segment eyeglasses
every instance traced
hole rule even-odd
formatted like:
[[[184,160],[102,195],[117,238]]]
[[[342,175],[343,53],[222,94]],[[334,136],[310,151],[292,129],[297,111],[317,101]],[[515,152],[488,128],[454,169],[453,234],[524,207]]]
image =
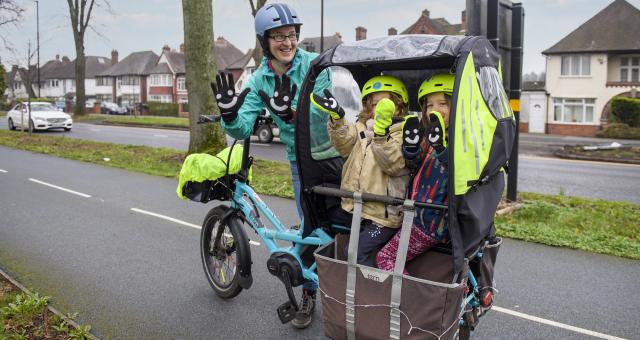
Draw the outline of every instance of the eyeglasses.
[[[296,33],[290,33],[289,35],[279,34],[275,34],[270,36],[268,36],[272,39],[277,42],[283,42],[287,37],[290,41],[294,42],[297,41],[298,37],[298,34]]]

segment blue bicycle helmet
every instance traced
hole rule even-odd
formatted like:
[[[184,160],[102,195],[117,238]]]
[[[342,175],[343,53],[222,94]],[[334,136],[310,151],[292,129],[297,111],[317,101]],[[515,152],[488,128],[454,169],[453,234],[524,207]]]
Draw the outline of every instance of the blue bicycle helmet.
[[[273,57],[269,51],[269,46],[266,39],[268,31],[275,28],[286,26],[295,26],[296,32],[299,33],[302,22],[292,8],[285,4],[274,3],[272,4],[267,4],[258,10],[255,16],[255,29],[258,41],[259,41],[263,49],[263,53],[270,58]]]

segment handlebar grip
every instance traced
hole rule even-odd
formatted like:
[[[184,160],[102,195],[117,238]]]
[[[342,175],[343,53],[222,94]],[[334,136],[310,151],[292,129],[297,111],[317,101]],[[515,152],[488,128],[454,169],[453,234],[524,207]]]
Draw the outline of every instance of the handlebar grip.
[[[198,124],[210,123],[217,122],[221,120],[221,115],[199,115],[199,117],[197,123]]]

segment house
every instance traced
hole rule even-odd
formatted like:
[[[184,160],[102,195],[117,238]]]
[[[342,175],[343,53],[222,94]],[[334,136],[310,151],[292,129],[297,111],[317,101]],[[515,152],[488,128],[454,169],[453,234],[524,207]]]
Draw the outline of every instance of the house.
[[[172,51],[168,45],[165,45],[157,64],[150,72],[148,84],[148,101],[170,103],[184,103],[188,102],[186,86],[186,76],[185,57],[183,51],[183,44],[180,52]]]
[[[461,14],[461,24],[451,24],[444,18],[430,18],[430,12],[426,9],[422,11],[421,15],[416,22],[400,33],[401,34],[424,34],[447,35],[464,35],[466,28],[466,12],[463,10]],[[390,33],[396,30],[391,28]]]
[[[158,64],[159,56],[152,51],[147,51],[133,52],[121,61],[118,62],[117,51],[112,52],[112,65],[105,70],[96,74],[96,99],[103,101],[114,101],[123,106],[132,107],[137,103],[147,103],[147,78],[151,70]]]
[[[253,73],[256,69],[256,65],[253,56],[253,49],[249,49],[247,53],[242,57],[227,67],[227,71],[233,75],[235,82],[235,88],[236,92],[240,93],[243,89],[244,85],[249,79]]]
[[[76,60],[71,61],[65,56],[60,60],[58,54],[55,60],[48,61],[41,69],[40,74],[41,83],[40,92],[40,97],[55,98],[64,97],[71,98],[75,97],[76,87]],[[96,75],[105,70],[111,65],[109,58],[94,56],[85,56],[85,95],[86,99],[96,99]]]
[[[616,96],[635,96],[640,86],[640,39],[631,32],[640,32],[640,11],[625,0],[616,0],[554,45],[542,52],[546,57],[546,90],[549,94],[545,116],[546,132],[552,134],[587,136],[592,136],[610,121],[610,100]]]
[[[12,69],[6,73],[6,81],[7,87],[4,94],[10,102],[18,98],[36,97],[36,93],[33,85],[34,81],[37,82],[37,74],[33,65],[28,72],[27,69],[18,67],[18,65],[12,65]]]
[[[321,37],[312,37],[304,39],[298,43],[298,47],[310,52],[320,53],[328,50],[342,43],[342,38],[341,34],[336,32],[334,35],[324,37],[324,41],[322,43],[323,49],[324,50],[320,51]]]
[[[150,69],[147,89],[148,97],[148,101],[183,104],[188,103],[188,92],[186,86],[186,61],[184,51],[184,44],[180,44],[180,52],[171,49],[168,45],[163,46],[162,52],[155,65]],[[216,57],[216,67],[218,72],[232,72],[236,78],[243,72],[243,68],[233,69],[228,69],[232,65],[238,65],[243,64],[238,62],[246,57],[238,48],[222,37],[218,37],[214,42],[214,50]]]

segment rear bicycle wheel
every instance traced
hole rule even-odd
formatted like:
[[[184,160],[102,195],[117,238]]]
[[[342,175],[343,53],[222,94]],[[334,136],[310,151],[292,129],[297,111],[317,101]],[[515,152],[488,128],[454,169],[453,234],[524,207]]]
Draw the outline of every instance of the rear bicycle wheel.
[[[229,299],[238,295],[244,289],[239,285],[240,275],[238,265],[247,256],[251,256],[248,252],[249,246],[248,241],[242,229],[242,224],[239,218],[235,216],[230,216],[223,221],[222,218],[229,208],[226,206],[222,205],[212,209],[207,215],[203,224],[201,235],[201,257],[204,270],[208,281],[217,295],[225,299]]]

